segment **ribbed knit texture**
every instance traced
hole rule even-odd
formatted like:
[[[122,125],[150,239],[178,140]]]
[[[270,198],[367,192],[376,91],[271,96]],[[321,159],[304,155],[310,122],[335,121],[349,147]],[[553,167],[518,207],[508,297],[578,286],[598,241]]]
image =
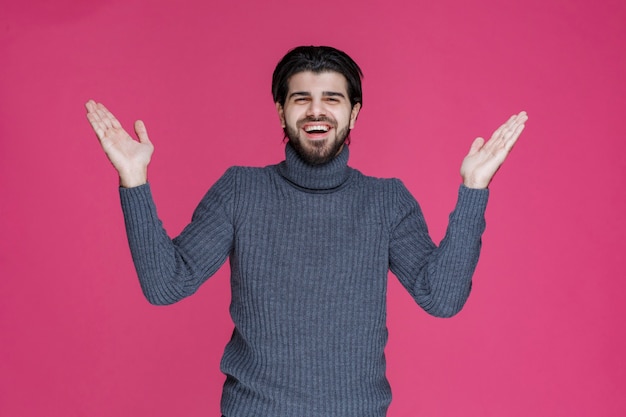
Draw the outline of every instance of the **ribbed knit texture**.
[[[220,362],[226,377],[222,399],[222,413],[228,417],[384,417],[391,400],[391,391],[385,375],[384,348],[387,342],[386,313],[387,274],[390,269],[422,308],[432,315],[447,317],[459,312],[469,295],[472,275],[478,259],[488,191],[462,188],[445,237],[438,248],[431,240],[418,204],[399,180],[370,178],[347,166],[349,152],[347,146],[333,161],[321,166],[308,166],[288,144],[284,163],[263,168],[231,167],[200,202],[191,222],[178,237],[171,241],[160,224],[148,185],[120,191],[130,247],[143,291],[153,304],[170,304],[190,295],[230,257],[232,300],[230,311],[236,328]]]

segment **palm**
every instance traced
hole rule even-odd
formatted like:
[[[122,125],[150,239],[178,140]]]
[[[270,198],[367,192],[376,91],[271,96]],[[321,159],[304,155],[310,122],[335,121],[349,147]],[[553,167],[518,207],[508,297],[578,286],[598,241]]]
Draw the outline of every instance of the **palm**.
[[[499,168],[505,160],[524,128],[524,124],[528,118],[525,112],[522,112],[517,115],[512,116],[508,121],[495,131],[490,140],[485,142],[483,138],[478,138],[474,141],[468,154],[463,161],[460,172],[465,185],[471,188],[486,188]]]
[[[86,105],[88,113],[87,117],[99,140],[101,145],[107,156],[119,174],[122,182],[146,182],[142,179],[137,177],[144,177],[154,149],[149,139],[143,122],[139,121],[135,122],[135,131],[140,141],[134,140],[122,127],[118,120],[101,104],[97,104],[90,100]]]
[[[102,136],[98,135],[99,136],[102,147],[114,166],[118,166],[122,167],[126,164],[141,164],[148,165],[153,147],[149,144],[141,143],[135,140],[121,127],[113,127],[104,131]]]

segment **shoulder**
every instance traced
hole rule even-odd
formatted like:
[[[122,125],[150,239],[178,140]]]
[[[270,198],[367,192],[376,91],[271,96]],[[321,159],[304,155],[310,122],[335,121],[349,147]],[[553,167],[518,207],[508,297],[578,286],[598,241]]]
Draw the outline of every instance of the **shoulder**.
[[[364,174],[358,170],[352,168],[355,181],[359,186],[383,193],[389,196],[404,194],[410,194],[404,184],[400,179],[393,177],[388,178],[371,176]]]
[[[420,213],[419,205],[416,200],[401,180],[397,178],[384,178],[365,175],[355,169],[355,184],[367,197],[368,203],[376,206],[385,213],[384,217],[388,220],[388,224],[393,225],[397,224],[399,220],[405,217],[410,213]]]
[[[224,177],[230,177],[239,188],[245,188],[253,183],[262,183],[272,176],[275,170],[274,166],[259,167],[243,166],[232,166],[227,169],[223,176]]]

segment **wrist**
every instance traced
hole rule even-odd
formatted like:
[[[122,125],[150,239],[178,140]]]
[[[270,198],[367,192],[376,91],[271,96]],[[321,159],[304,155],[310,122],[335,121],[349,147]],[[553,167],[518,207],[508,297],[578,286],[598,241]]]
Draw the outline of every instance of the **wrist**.
[[[465,179],[464,177],[463,181],[463,185],[468,188],[475,189],[484,189],[488,188],[489,182],[474,180],[476,179]]]
[[[136,171],[120,172],[119,175],[119,183],[120,187],[127,188],[131,188],[146,184],[147,182],[147,168]]]

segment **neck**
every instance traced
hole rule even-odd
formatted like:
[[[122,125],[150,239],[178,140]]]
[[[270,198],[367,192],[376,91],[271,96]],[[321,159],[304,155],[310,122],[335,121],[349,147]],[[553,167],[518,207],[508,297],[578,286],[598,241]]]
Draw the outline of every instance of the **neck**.
[[[344,146],[334,158],[324,164],[316,165],[310,165],[301,158],[288,142],[285,149],[286,159],[278,167],[280,174],[294,184],[305,189],[322,191],[335,189],[345,183],[350,176],[351,170],[347,165],[349,154],[348,146]]]

